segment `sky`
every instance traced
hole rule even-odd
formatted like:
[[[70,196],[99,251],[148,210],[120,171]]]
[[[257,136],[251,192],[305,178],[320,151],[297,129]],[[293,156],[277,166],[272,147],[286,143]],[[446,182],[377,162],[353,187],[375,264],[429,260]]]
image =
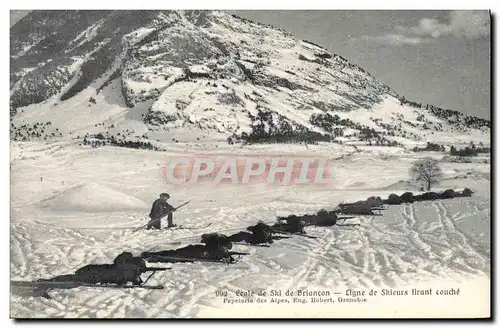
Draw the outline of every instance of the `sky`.
[[[247,10],[230,12],[255,21],[273,25],[289,31],[297,37],[311,41],[363,68],[409,100],[455,110],[481,117],[490,118],[490,19],[488,11],[382,11],[286,10]],[[28,12],[11,10],[11,26]]]
[[[320,45],[332,52],[341,55],[349,61],[365,69],[377,78],[408,99],[426,104],[430,104],[486,118],[490,117],[490,19],[488,11],[314,11],[239,11],[233,13],[252,20],[278,26],[293,33],[299,38],[308,40]]]

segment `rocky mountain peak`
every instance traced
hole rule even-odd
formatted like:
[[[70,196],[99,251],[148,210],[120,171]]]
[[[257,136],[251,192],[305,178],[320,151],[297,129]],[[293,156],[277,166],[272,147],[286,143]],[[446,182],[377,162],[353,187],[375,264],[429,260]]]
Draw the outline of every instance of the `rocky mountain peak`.
[[[215,136],[232,141],[263,142],[271,140],[298,141],[328,141],[354,138],[395,145],[407,140],[420,141],[438,136],[441,131],[488,129],[489,122],[458,113],[407,101],[363,69],[313,43],[299,39],[285,31],[218,11],[34,11],[11,27],[11,114],[24,123],[28,117],[20,111],[36,112],[36,117],[52,121],[54,115],[70,115],[82,122],[68,129],[84,130],[105,121],[115,126],[132,118],[142,127],[138,130],[161,134],[173,134],[196,130],[194,135]],[[81,108],[90,107],[97,109],[91,115]]]

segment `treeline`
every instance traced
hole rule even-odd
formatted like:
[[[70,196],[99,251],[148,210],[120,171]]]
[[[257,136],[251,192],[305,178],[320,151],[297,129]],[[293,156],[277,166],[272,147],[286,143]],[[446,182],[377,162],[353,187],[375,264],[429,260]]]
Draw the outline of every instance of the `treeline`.
[[[483,147],[481,142],[480,147],[476,147],[472,142],[471,145],[461,149],[457,149],[453,144],[450,148],[449,154],[453,156],[464,157],[469,157],[476,156],[480,153],[490,153],[491,149],[488,147]],[[446,152],[445,146],[430,142],[427,142],[426,147],[414,147],[413,150],[415,152],[427,151]]]
[[[300,124],[290,122],[287,118],[264,107],[259,107],[257,115],[250,115],[252,131],[249,133],[244,132],[240,135],[233,134],[233,136],[228,138],[228,143],[232,144],[239,141],[243,141],[247,143],[292,143],[305,142],[310,143],[325,142],[329,142],[332,140],[331,136],[312,131]]]
[[[490,148],[486,147],[477,147],[474,145],[470,146],[472,147],[466,147],[462,149],[457,149],[453,146],[451,146],[450,151],[450,155],[462,157],[472,157],[476,156],[480,153],[490,153]]]
[[[383,132],[390,136],[397,136],[402,137],[408,139],[420,140],[421,138],[420,136],[410,131],[407,131],[403,129],[402,124],[400,121],[398,125],[384,123],[381,118],[376,118],[370,117],[370,120],[376,124],[378,126],[386,130],[388,132]],[[405,123],[412,125],[413,123],[406,121],[402,121]]]
[[[445,147],[442,145],[436,144],[428,141],[426,147],[423,148],[415,147],[413,149],[414,152],[429,151],[445,152]]]
[[[363,130],[367,133],[374,135],[379,134],[374,129],[364,126],[347,118],[340,118],[337,114],[333,115],[326,113],[325,114],[321,113],[322,114],[314,114],[310,116],[309,122],[313,125],[319,127],[335,136],[343,136],[345,128],[349,128],[359,130]]]
[[[421,103],[410,101],[403,96],[399,98],[401,105],[408,105],[415,108],[421,108],[429,111],[436,116],[441,118],[447,121],[448,123],[456,126],[462,124],[469,128],[480,129],[483,127],[491,128],[491,122],[492,121],[473,116],[470,116],[455,110],[445,109],[436,106],[430,105],[424,105]]]
[[[121,147],[137,149],[153,150],[158,151],[164,151],[164,150],[152,144],[148,141],[136,141],[121,139],[117,139],[114,135],[109,136],[105,136],[101,133],[99,133],[88,137],[84,137],[82,144],[88,146],[95,148],[102,147],[107,145]]]
[[[51,128],[52,122],[48,121],[46,122],[37,122],[33,124],[26,123],[18,126],[11,122],[10,127],[10,139],[14,141],[22,141],[43,140],[47,140],[52,138],[61,137],[63,136],[62,132],[57,128]]]
[[[388,198],[383,200],[383,204],[394,205],[398,205],[404,203],[412,203],[422,201],[436,200],[443,199],[449,199],[459,197],[471,197],[473,193],[472,189],[466,188],[461,192],[457,192],[452,189],[448,189],[441,193],[431,192],[427,192],[419,195],[415,195],[411,192],[406,192],[400,195],[394,194],[390,194]]]
[[[345,127],[359,131],[358,137],[360,141],[366,141],[370,147],[375,144],[378,146],[380,145],[395,146],[401,145],[396,141],[391,141],[384,137],[384,135],[394,136],[393,132],[385,133],[387,132],[380,132],[370,127],[358,123],[346,118],[340,118],[337,114],[333,115],[326,113],[316,114],[311,115],[309,122],[313,125],[320,127],[331,134],[332,138],[344,136]]]

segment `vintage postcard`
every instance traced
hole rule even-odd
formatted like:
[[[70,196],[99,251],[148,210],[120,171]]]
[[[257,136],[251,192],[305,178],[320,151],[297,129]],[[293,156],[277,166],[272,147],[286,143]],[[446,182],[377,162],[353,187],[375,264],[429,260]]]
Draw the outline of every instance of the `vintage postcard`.
[[[172,10],[11,10],[10,37],[10,318],[38,318],[487,318],[491,318],[491,194],[490,11],[406,11],[276,10],[270,11]]]

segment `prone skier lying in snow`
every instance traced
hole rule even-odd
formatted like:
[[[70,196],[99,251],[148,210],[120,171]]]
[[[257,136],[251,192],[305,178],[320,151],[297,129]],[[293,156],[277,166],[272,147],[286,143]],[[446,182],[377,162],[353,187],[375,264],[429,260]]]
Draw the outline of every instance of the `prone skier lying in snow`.
[[[88,265],[76,270],[74,274],[58,276],[50,279],[38,280],[41,282],[79,282],[89,284],[107,284],[126,285],[129,281],[134,285],[138,285],[142,284],[141,274],[148,271],[162,271],[167,270],[162,268],[153,268],[147,267],[143,259],[139,257],[134,257],[130,252],[123,252],[114,259],[114,264],[102,264],[98,265],[94,264]]]
[[[200,241],[205,244],[203,245],[199,244],[189,245],[180,249],[155,252],[144,252],[140,256],[150,262],[182,262],[198,260],[222,261],[231,263],[235,261],[232,255],[242,255],[246,253],[231,252],[232,244],[231,240],[225,235],[217,233],[203,234]]]
[[[255,245],[258,244],[269,243],[269,244],[273,243],[273,232],[272,227],[260,221],[256,225],[248,227],[246,230],[251,231],[249,232],[242,231],[232,235],[229,237],[231,241],[236,242],[244,242]]]
[[[337,210],[329,211],[325,209],[322,209],[315,214],[308,214],[301,216],[291,215],[287,217],[281,217],[277,220],[281,222],[281,225],[276,225],[272,227],[274,228],[284,230],[293,233],[304,233],[300,231],[303,229],[302,224],[306,226],[311,225],[326,227],[332,226],[336,225],[339,220],[345,220],[354,218],[357,216],[339,216],[338,212]]]
[[[324,209],[321,209],[315,216],[313,222],[314,225],[319,226],[332,226],[336,224],[338,217],[338,215],[333,211],[328,211]]]
[[[301,218],[294,215],[292,215],[288,217],[280,217],[278,218],[278,222],[271,226],[271,228],[276,232],[295,233],[301,234],[305,234],[304,228],[307,224]]]

